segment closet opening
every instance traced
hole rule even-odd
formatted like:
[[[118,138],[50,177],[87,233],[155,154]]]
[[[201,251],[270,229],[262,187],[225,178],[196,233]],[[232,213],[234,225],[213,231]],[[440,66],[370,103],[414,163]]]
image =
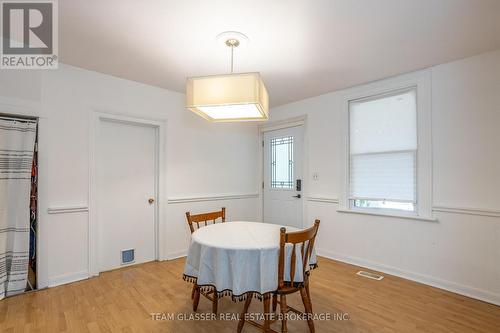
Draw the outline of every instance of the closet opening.
[[[5,114],[0,114],[0,299],[37,289],[37,272],[36,268],[37,256],[38,206],[38,118]]]

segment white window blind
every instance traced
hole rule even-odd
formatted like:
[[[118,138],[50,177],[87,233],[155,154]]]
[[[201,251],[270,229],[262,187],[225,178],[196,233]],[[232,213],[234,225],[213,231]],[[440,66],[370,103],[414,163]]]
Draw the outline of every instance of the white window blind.
[[[417,133],[416,92],[414,88],[393,93],[349,102],[349,121],[350,125],[349,140],[350,164],[350,200],[384,200],[398,202],[416,203],[416,175]]]

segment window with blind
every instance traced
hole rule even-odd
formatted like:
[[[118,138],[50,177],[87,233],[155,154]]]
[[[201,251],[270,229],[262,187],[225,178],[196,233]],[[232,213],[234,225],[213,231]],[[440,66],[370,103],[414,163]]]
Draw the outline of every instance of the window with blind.
[[[416,89],[412,88],[376,96],[355,100],[349,102],[349,204],[351,208],[397,210],[411,212],[417,212],[417,158],[418,154],[417,137],[417,112]]]

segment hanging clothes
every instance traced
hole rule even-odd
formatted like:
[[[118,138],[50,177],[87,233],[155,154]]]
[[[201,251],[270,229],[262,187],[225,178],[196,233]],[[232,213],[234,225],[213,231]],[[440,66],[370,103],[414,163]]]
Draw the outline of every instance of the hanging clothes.
[[[9,119],[0,118],[0,299],[24,292],[26,288],[29,262],[30,228],[30,206],[31,176],[37,126],[36,121]]]
[[[38,132],[35,139],[35,146],[31,172],[31,182],[30,205],[30,235],[29,260],[28,281],[26,291],[37,289],[37,248],[38,212],[38,150],[37,146]]]

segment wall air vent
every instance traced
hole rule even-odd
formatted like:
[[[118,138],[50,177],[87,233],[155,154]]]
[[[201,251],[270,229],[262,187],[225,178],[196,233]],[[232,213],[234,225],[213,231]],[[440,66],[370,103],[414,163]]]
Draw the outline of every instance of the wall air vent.
[[[121,251],[121,264],[123,265],[133,263],[135,260],[135,249],[127,249]]]
[[[364,271],[360,271],[355,274],[357,275],[368,278],[379,281],[383,279],[384,277],[381,275],[369,272]]]

